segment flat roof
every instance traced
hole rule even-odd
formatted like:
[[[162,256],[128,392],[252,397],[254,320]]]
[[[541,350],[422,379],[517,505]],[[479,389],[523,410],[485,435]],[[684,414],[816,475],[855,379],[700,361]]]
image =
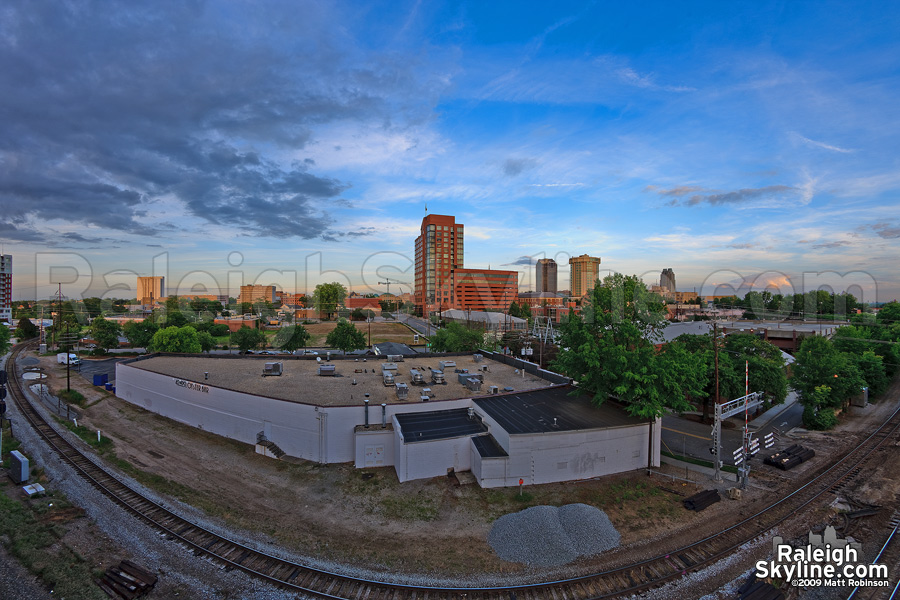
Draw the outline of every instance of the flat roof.
[[[431,388],[431,401],[449,400],[487,395],[491,386],[510,387],[516,390],[531,390],[550,386],[550,382],[529,373],[516,374],[515,368],[486,356],[477,364],[471,354],[456,356],[416,356],[397,363],[395,382],[403,382],[409,386],[408,400],[397,400],[395,387],[383,385],[381,366],[387,362],[385,357],[350,357],[327,362],[323,356],[321,364],[334,364],[337,377],[318,376],[318,362],[312,356],[170,355],[153,355],[118,363],[124,366],[157,373],[213,387],[300,403],[325,406],[363,405],[366,392],[370,395],[370,405],[419,403],[423,388]],[[459,383],[452,367],[445,372],[446,385],[431,383],[431,368],[438,369],[441,360],[454,360],[458,368],[476,372],[482,365],[487,365],[481,392],[472,392]],[[263,366],[269,362],[280,362],[283,366],[283,375],[263,377]],[[410,369],[418,369],[425,378],[425,385],[412,385]]]
[[[572,396],[568,394],[574,389],[570,385],[555,388],[539,390],[518,394],[511,394],[476,398],[474,402],[477,407],[492,418],[506,431],[512,435],[634,426],[648,422],[646,420],[631,416],[623,409],[608,401],[599,406],[595,404],[586,396]]]
[[[508,453],[503,449],[492,435],[489,434],[473,437],[472,440],[477,451],[482,458],[499,458],[508,457]]]
[[[481,420],[477,418],[470,419],[466,408],[457,409],[395,414],[403,435],[404,443],[412,443],[432,441],[486,433],[488,429]]]

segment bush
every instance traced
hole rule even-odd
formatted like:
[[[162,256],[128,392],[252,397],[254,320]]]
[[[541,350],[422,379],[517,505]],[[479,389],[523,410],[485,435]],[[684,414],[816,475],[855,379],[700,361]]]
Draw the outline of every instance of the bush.
[[[834,413],[834,409],[829,407],[821,407],[805,406],[802,419],[805,427],[811,430],[828,430],[833,428],[838,422],[838,418]]]
[[[63,390],[57,394],[60,399],[70,404],[83,405],[85,401],[85,397],[81,393],[76,390]]]

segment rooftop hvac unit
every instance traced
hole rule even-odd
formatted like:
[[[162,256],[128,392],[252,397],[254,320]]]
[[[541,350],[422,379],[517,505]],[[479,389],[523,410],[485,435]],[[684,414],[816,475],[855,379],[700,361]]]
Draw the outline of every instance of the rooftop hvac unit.
[[[479,363],[483,361],[483,355],[481,354],[474,354],[473,357],[474,362]]]
[[[391,362],[403,362],[404,358],[403,355],[387,355],[387,360]]]
[[[432,382],[436,384],[441,384],[445,383],[444,374],[442,371],[435,369],[431,369]]]
[[[487,372],[488,370],[488,365],[482,365],[480,368],[481,371],[483,372]]]
[[[412,384],[424,384],[425,380],[423,374],[419,370],[415,369],[410,369],[410,375],[412,379]]]
[[[440,361],[439,364],[440,370],[443,371],[447,368],[453,368],[457,367],[455,361]]]
[[[465,383],[466,386],[470,391],[477,392],[481,390],[482,382],[480,379],[473,377],[469,377]]]
[[[395,373],[395,375],[397,370],[397,365],[396,364],[392,362],[387,362],[389,363],[382,363],[382,369],[383,373],[386,372],[390,371]]]
[[[320,364],[318,368],[318,375],[323,376],[331,376],[331,377],[335,376],[335,365],[329,364]]]
[[[472,379],[476,379],[483,382],[483,375],[480,373],[459,373],[458,376],[458,382],[463,385],[467,385],[467,380]]]
[[[396,385],[396,392],[398,399],[404,401],[407,399],[409,390],[407,384],[403,382],[397,382]]]
[[[278,376],[282,375],[283,369],[283,364],[279,362],[267,362],[264,366],[263,376]]]
[[[383,384],[387,387],[394,385],[394,377],[393,373],[389,372],[383,372]]]
[[[13,450],[10,454],[10,465],[9,474],[14,483],[18,484],[27,483],[29,476],[29,460],[18,451]]]
[[[489,387],[489,393],[492,394],[498,394],[499,392],[499,387],[495,385],[493,385]]]
[[[422,402],[426,402],[430,401],[430,397],[427,395],[422,395],[421,394],[420,399]]]

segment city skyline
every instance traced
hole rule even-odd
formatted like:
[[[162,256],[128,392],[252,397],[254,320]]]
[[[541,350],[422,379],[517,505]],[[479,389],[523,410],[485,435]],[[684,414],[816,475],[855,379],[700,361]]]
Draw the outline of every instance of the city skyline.
[[[134,297],[134,276],[165,276],[167,288],[184,294],[214,283],[236,294],[241,284],[274,284],[289,292],[311,291],[317,283],[336,280],[361,293],[386,291],[385,278],[413,285],[414,241],[425,214],[453,215],[466,226],[465,267],[518,270],[521,290],[534,289],[534,262],[548,257],[563,265],[579,254],[604,257],[599,276],[611,271],[640,274],[649,286],[667,266],[677,272],[679,290],[703,289],[704,284],[776,283],[782,293],[799,293],[829,283],[835,292],[860,290],[863,301],[885,301],[900,296],[900,279],[893,268],[900,249],[900,175],[897,169],[897,7],[868,3],[658,4],[638,6],[404,3],[215,4],[43,5],[11,3],[0,28],[0,80],[8,93],[0,100],[6,131],[0,142],[0,205],[7,216],[0,230],[4,254],[14,255],[13,298],[47,298],[60,279],[68,296]],[[569,289],[568,269],[562,268],[558,288]]]

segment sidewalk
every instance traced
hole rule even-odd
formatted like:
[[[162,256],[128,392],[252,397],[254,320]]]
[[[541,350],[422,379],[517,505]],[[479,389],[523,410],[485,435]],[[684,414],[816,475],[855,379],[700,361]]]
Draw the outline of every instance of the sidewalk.
[[[784,403],[776,405],[749,422],[749,428],[752,430],[758,430],[774,421],[785,411],[792,407],[798,400],[797,392],[790,391],[787,396]]]

